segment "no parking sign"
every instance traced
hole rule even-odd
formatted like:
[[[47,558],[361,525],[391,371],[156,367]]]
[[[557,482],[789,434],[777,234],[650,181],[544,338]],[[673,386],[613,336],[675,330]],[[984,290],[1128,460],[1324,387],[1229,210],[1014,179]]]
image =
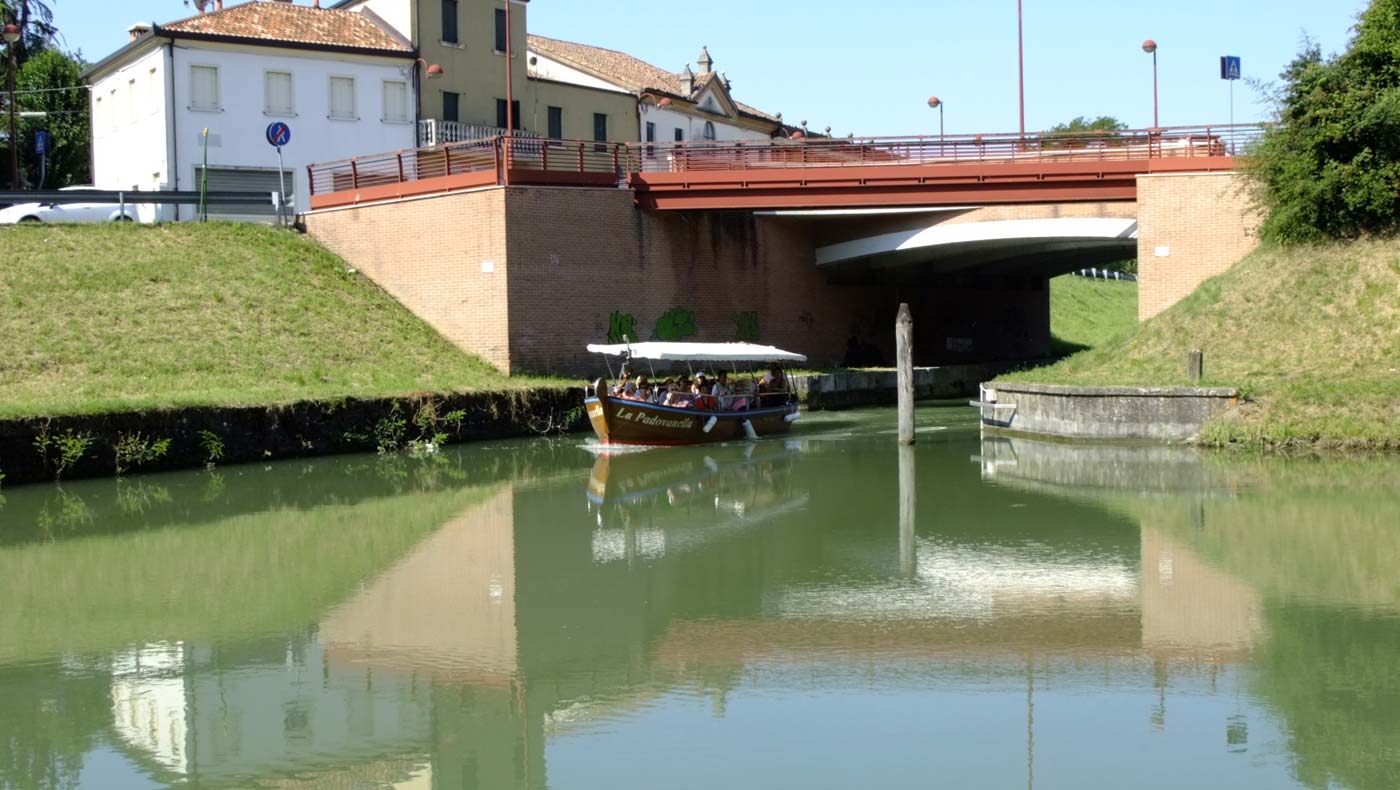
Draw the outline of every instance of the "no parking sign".
[[[270,145],[279,148],[288,144],[291,138],[291,131],[289,125],[283,122],[274,122],[269,125],[266,130],[266,138]]]

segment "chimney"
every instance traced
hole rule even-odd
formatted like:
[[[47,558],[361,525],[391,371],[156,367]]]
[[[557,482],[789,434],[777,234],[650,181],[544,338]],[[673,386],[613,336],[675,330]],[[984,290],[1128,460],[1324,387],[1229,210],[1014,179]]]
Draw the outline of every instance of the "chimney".
[[[712,72],[713,61],[709,54],[706,46],[702,46],[702,50],[697,61],[701,69],[701,73],[708,74]]]
[[[681,94],[688,99],[693,92],[695,76],[688,63],[680,76]]]
[[[152,30],[152,25],[149,23],[136,23],[128,27],[127,31],[129,35],[129,41],[135,41]]]
[[[215,11],[223,10],[223,0],[215,0]]]

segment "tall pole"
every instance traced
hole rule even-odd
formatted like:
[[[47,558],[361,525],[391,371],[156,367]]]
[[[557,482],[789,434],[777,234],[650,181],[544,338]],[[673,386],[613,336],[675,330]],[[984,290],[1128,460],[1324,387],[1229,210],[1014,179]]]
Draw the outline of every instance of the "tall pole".
[[[915,441],[914,388],[914,375],[912,361],[913,330],[911,312],[907,303],[900,303],[896,321],[897,401],[898,441],[900,445],[913,445]]]
[[[15,74],[16,66],[14,52],[14,43],[10,42],[8,46],[8,73],[10,168],[11,173],[10,188],[14,190],[20,190],[18,159],[18,153],[19,143],[17,135],[16,112]]]
[[[503,141],[504,147],[501,164],[502,170],[501,183],[508,186],[510,182],[509,176],[513,155],[514,112],[513,105],[513,65],[511,15],[511,4],[514,0],[505,0],[506,51],[506,136]]]
[[[1153,93],[1154,115],[1154,128],[1160,128],[1159,115],[1158,90],[1158,77],[1157,54],[1155,46],[1152,53],[1153,63]]]
[[[1019,86],[1019,103],[1020,133],[1023,137],[1025,133],[1025,100],[1024,77],[1024,48],[1023,27],[1022,0],[1017,0],[1018,28],[1018,64]]]
[[[506,51],[506,115],[507,125],[506,130],[508,136],[513,136],[514,126],[513,95],[513,69],[511,11],[512,0],[505,0]]]

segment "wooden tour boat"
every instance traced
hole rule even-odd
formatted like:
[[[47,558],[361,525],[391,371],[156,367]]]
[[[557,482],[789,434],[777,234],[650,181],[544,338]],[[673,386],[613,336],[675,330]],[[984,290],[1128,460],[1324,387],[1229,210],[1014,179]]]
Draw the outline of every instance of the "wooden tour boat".
[[[752,393],[730,401],[745,408],[711,410],[661,405],[614,396],[606,380],[599,379],[585,393],[585,409],[597,435],[604,444],[654,446],[689,445],[759,438],[786,433],[801,414],[796,398],[786,387],[782,392],[759,395]],[[624,357],[624,371],[634,360],[646,360],[650,363],[722,363],[726,366],[806,362],[805,356],[767,346],[744,343],[643,342],[634,344],[588,345],[589,352]]]

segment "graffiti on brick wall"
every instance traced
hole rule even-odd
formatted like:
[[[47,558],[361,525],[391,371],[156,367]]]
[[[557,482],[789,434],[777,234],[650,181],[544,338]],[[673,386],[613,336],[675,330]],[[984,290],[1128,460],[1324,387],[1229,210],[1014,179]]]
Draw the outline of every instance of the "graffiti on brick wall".
[[[695,314],[692,310],[680,307],[676,307],[667,311],[658,319],[652,332],[651,339],[665,341],[677,341],[697,334]]]
[[[732,313],[732,319],[735,325],[735,339],[744,342],[758,342],[759,336],[758,311],[753,311]]]
[[[610,344],[617,344],[638,339],[635,328],[636,318],[632,314],[615,311],[609,316],[609,327],[607,339]]]

